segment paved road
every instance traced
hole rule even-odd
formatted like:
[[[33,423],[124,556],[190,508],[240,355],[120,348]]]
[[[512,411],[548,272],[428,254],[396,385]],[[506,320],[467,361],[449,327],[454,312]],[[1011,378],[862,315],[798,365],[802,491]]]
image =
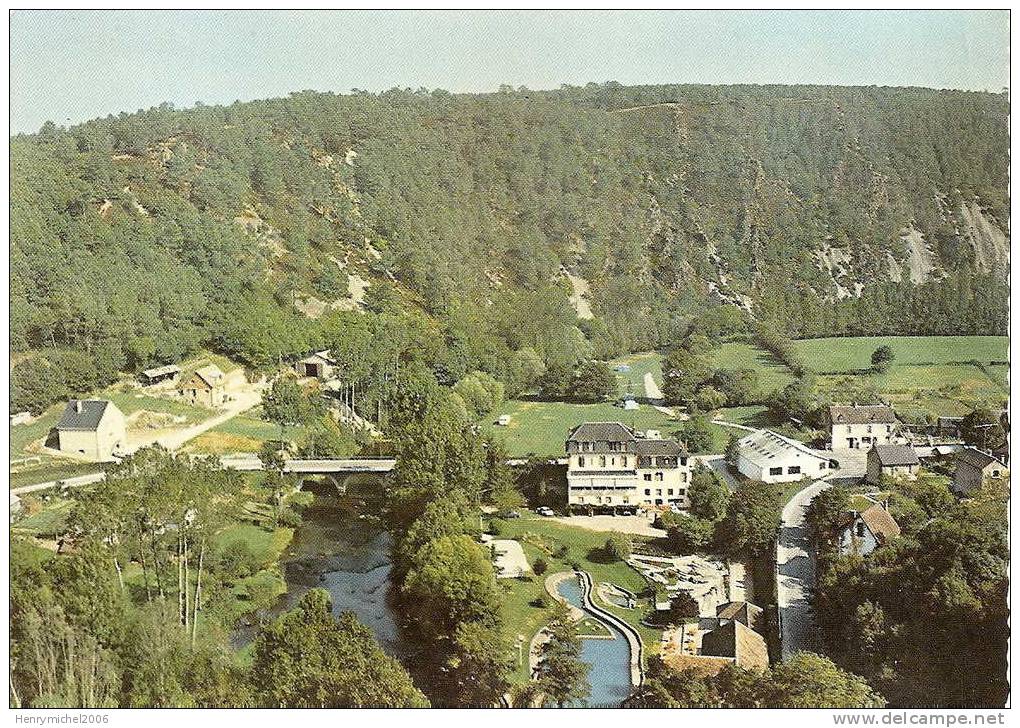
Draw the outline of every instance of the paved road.
[[[813,497],[830,486],[825,481],[817,481],[797,493],[785,506],[782,513],[782,524],[777,548],[778,582],[778,603],[781,625],[781,651],[783,660],[800,650],[817,650],[817,633],[810,604],[810,592],[815,582],[815,556],[805,522],[805,510]]]

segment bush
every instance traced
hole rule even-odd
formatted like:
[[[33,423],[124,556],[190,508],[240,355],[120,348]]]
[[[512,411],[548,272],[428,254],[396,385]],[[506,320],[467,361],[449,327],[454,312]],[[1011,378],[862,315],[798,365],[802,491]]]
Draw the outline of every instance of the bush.
[[[569,560],[569,556],[570,552],[568,547],[565,544],[561,544],[553,553],[554,557],[565,561]]]
[[[630,540],[624,536],[619,534],[614,534],[607,539],[602,550],[607,561],[613,562],[626,560],[631,555],[632,549]]]
[[[549,605],[549,601],[547,597],[543,595],[539,595],[539,596],[529,602],[529,604],[533,607],[541,609],[545,608]]]
[[[689,452],[696,453],[703,453],[711,451],[713,440],[711,426],[707,418],[699,414],[687,421],[681,428],[679,432],[679,437],[686,445]]]
[[[488,532],[494,536],[499,536],[505,533],[507,525],[505,521],[498,518],[490,520]]]
[[[532,569],[534,574],[540,576],[545,573],[548,569],[548,564],[543,558],[539,558],[532,564]]]
[[[263,565],[250,544],[244,538],[231,541],[225,545],[219,555],[218,561],[219,569],[226,577],[234,579],[244,579],[262,569]]]

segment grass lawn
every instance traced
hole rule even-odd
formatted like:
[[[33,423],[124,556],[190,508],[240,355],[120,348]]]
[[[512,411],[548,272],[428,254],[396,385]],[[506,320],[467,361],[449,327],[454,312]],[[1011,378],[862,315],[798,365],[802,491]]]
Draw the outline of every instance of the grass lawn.
[[[188,450],[210,454],[221,454],[241,452],[257,452],[265,440],[278,440],[281,434],[279,426],[258,418],[262,408],[256,408],[246,413],[238,415],[198,436],[189,443]],[[289,440],[300,440],[303,435],[303,427],[287,427],[283,436]]]
[[[57,422],[66,407],[66,403],[62,402],[49,407],[38,419],[31,423],[17,426],[10,428],[10,458],[15,459],[36,454],[25,450],[34,442],[44,439]]]
[[[729,342],[710,352],[708,359],[709,365],[716,369],[731,369],[746,368],[754,370],[758,374],[760,394],[766,396],[781,389],[793,381],[795,377],[784,364],[775,360],[771,354],[750,344],[737,342]]]
[[[564,455],[564,442],[570,430],[577,425],[587,421],[618,421],[638,429],[658,429],[670,434],[680,425],[677,421],[650,406],[642,404],[639,410],[627,411],[611,403],[589,404],[513,400],[505,403],[488,417],[482,426],[486,433],[500,437],[505,441],[511,456],[522,457],[531,454],[546,457],[558,457]],[[504,428],[493,424],[500,414],[510,414],[511,423]]]
[[[527,647],[536,632],[548,622],[552,605],[541,609],[530,605],[531,601],[544,594],[544,579],[550,573],[570,570],[575,561],[598,582],[609,582],[639,594],[647,587],[644,577],[624,562],[602,563],[589,557],[605,543],[609,534],[565,525],[550,520],[534,518],[524,518],[506,521],[499,537],[520,540],[531,564],[541,556],[549,565],[548,573],[528,579],[501,580],[506,592],[504,601],[509,629],[514,634],[522,635],[525,641],[524,656],[527,657]],[[661,639],[661,631],[640,624],[641,618],[650,607],[645,599],[640,599],[637,609],[626,609],[598,600],[600,605],[635,627],[641,636],[647,656],[657,650]],[[552,555],[563,544],[569,549],[565,557],[557,558]],[[520,680],[528,679],[526,662],[516,674]],[[635,541],[648,540],[631,536]]]
[[[821,373],[852,372],[871,368],[870,358],[875,349],[882,345],[890,345],[895,356],[894,365],[943,364],[976,361],[984,363],[1008,361],[1008,338],[1001,336],[891,336],[887,337],[845,337],[801,340],[794,342],[796,349],[811,369]]]
[[[104,465],[95,463],[82,463],[43,457],[43,461],[39,466],[26,468],[10,475],[10,487],[13,488],[45,482],[62,480],[76,476],[99,471],[103,469]]]
[[[47,502],[43,502],[41,510],[31,515],[21,518],[12,524],[12,531],[45,538],[54,536],[63,530],[73,505],[73,500],[61,498],[53,498]]]
[[[229,547],[233,542],[240,541],[246,542],[253,556],[254,560],[264,566],[268,566],[278,561],[293,537],[293,528],[278,528],[271,530],[251,524],[234,524],[217,533],[213,540],[212,546],[214,551],[221,552]]]
[[[630,366],[630,370],[626,372],[617,372],[617,378],[620,384],[620,394],[631,393],[639,397],[645,397],[644,377],[646,373],[651,373],[653,378],[661,388],[663,381],[661,366],[662,356],[657,352],[644,352],[620,357],[609,362],[610,367],[615,367],[622,365]]]

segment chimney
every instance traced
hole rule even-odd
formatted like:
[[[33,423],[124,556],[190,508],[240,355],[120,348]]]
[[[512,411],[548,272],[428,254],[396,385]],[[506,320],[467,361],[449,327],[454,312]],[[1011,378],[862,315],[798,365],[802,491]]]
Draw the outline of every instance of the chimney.
[[[80,414],[83,410],[83,401],[81,400],[75,400],[74,405],[75,411]]]

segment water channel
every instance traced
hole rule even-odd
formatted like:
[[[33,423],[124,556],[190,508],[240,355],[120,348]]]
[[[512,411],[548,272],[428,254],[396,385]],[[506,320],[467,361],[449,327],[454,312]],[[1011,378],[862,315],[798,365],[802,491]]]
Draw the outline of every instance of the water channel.
[[[594,707],[609,706],[618,706],[631,694],[630,663],[630,646],[624,635],[614,626],[588,613],[583,606],[582,591],[576,578],[571,578],[559,583],[558,592],[573,605],[583,610],[608,628],[612,634],[612,639],[602,638],[592,638],[582,639],[581,659],[592,667],[589,673],[590,695],[586,704]],[[579,703],[575,707],[581,706],[586,703]]]

